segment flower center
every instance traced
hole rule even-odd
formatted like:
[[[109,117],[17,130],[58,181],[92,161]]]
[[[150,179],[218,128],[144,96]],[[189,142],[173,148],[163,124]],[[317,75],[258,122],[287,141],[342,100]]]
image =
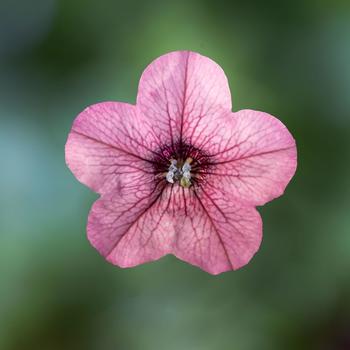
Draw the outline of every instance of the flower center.
[[[192,158],[187,158],[185,162],[184,162],[180,160],[171,159],[170,161],[170,165],[166,174],[166,180],[170,183],[174,183],[175,181],[179,181],[180,185],[183,187],[187,188],[191,186],[191,166]]]
[[[164,182],[167,184],[172,184],[177,183],[184,188],[195,188],[205,181],[208,171],[212,166],[210,155],[196,147],[184,141],[175,141],[170,144],[166,144],[159,147],[159,149],[155,151],[152,159],[153,169],[155,177],[154,178],[157,184]]]

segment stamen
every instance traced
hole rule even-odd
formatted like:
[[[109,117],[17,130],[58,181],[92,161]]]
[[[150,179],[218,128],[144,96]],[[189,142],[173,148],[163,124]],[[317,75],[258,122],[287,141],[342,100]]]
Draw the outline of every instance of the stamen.
[[[174,183],[173,176],[174,178],[174,172],[169,171],[166,175],[166,180],[170,183]]]
[[[186,188],[190,187],[191,183],[190,178],[191,180],[191,175],[190,170],[191,172],[191,167],[189,163],[193,160],[188,158],[184,164],[182,168],[182,177],[180,182],[181,186],[185,187]]]
[[[168,171],[166,175],[166,180],[170,183],[174,183],[174,177],[176,172],[178,172],[178,168],[176,167],[177,161],[173,159],[171,161],[171,165],[169,167]]]
[[[182,168],[182,172],[184,173],[186,172],[190,172],[191,168],[190,164],[189,164],[186,162],[185,162]]]
[[[169,168],[169,172],[170,170],[175,172],[175,171],[179,170],[178,169],[176,165],[177,165],[177,160],[173,159],[170,160],[171,164]]]
[[[184,164],[180,159],[179,163],[177,160],[173,159],[170,160],[170,165],[167,172],[165,177],[168,182],[173,184],[176,181],[180,180],[180,185],[187,188],[190,187],[191,183],[190,178],[191,180],[191,167],[190,163],[192,162],[192,158],[187,158]]]

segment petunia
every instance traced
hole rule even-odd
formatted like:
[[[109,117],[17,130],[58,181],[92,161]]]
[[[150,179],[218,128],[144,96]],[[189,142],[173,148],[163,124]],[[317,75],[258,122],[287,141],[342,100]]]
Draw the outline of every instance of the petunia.
[[[262,219],[255,208],[283,194],[296,169],[297,159],[295,141],[285,126],[276,118],[266,113],[252,110],[231,111],[231,97],[227,79],[222,69],[210,59],[197,53],[188,51],[176,51],[159,57],[146,68],[140,79],[136,105],[118,102],[103,102],[90,106],[78,115],[74,122],[66,144],[66,163],[78,180],[100,194],[100,198],[94,203],[89,215],[87,227],[88,238],[93,246],[110,262],[121,267],[129,267],[158,259],[166,254],[171,254],[212,274],[217,274],[229,270],[235,270],[247,264],[259,248],[262,237]]]

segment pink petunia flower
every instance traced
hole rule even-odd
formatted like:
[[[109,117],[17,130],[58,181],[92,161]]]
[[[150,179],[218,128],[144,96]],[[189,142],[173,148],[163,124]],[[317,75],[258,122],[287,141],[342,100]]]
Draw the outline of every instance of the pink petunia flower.
[[[157,259],[169,253],[212,274],[238,269],[248,263],[259,247],[262,239],[262,221],[255,207],[282,195],[286,186],[295,173],[297,161],[295,141],[285,126],[277,119],[267,113],[251,110],[231,111],[231,97],[227,79],[222,69],[211,59],[190,51],[177,51],[159,57],[146,68],[140,79],[136,106],[119,102],[105,102],[92,105],[79,114],[73,125],[66,144],[66,162],[77,179],[101,195],[90,211],[87,227],[88,238],[93,246],[110,262],[121,267],[129,267]]]

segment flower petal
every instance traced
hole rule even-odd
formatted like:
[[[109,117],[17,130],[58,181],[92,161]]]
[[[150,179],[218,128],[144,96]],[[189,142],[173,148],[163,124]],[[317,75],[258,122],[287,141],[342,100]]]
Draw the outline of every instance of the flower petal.
[[[167,186],[159,184],[160,186],[147,182],[136,187],[129,186],[124,196],[119,196],[118,193],[106,194],[94,203],[89,215],[87,230],[89,239],[92,245],[110,262],[121,267],[131,267],[142,263],[159,259],[162,256],[170,252],[174,237],[173,222],[169,216],[166,208],[170,199],[166,199],[166,190]]]
[[[137,106],[152,124],[155,131],[160,138],[169,139],[169,134],[173,143],[183,139],[183,133],[185,129],[194,129],[198,115],[214,115],[218,109],[231,110],[231,97],[227,79],[222,69],[212,60],[197,53],[186,51],[177,51],[162,56],[153,61],[144,71],[140,80],[137,101]]]
[[[191,198],[186,198],[187,208],[186,215],[178,219],[175,226],[176,240],[174,244],[173,253],[179,258],[187,262],[199,267],[212,274],[218,274],[230,270],[235,270],[240,268],[248,263],[260,246],[262,235],[262,222],[259,214],[254,207],[242,205],[238,202],[231,202],[231,196],[219,191],[213,191],[209,189],[206,191],[200,189],[192,193]]]
[[[255,205],[261,205],[283,194],[285,189],[295,172],[297,164],[297,154],[295,141],[283,123],[276,118],[266,113],[250,110],[242,110],[235,113],[223,114],[219,120],[214,123],[204,119],[193,135],[193,144],[197,147],[204,149],[211,155],[212,168],[207,171],[206,186],[231,193],[233,198]]]
[[[149,160],[153,149],[157,149],[156,138],[143,122],[143,116],[139,114],[134,106],[128,104],[115,102],[103,102],[89,107],[79,114],[73,125],[66,144],[66,161],[69,168],[80,181],[95,191],[101,194],[113,191],[117,187],[123,186],[123,183],[136,182],[138,178],[150,174],[153,170]]]

